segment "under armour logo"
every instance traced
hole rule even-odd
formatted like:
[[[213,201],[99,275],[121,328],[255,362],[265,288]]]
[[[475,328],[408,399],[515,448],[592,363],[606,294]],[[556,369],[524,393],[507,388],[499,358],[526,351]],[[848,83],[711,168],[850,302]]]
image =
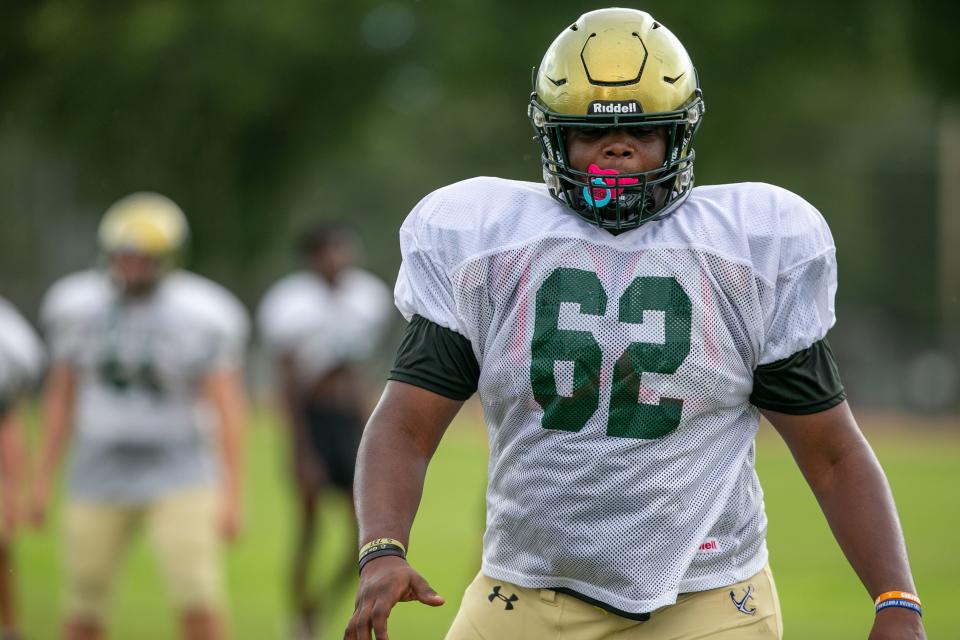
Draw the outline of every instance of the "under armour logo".
[[[500,593],[502,587],[498,585],[493,587],[492,593],[488,596],[488,600],[492,603],[495,599],[499,599],[505,602],[505,610],[513,610],[514,608],[513,603],[519,600],[518,596],[512,593],[509,598]]]
[[[752,593],[753,587],[749,586],[745,589],[745,593],[742,599],[737,600],[732,589],[729,593],[731,599],[736,609],[742,613],[749,615],[754,615],[758,609],[755,607],[748,608],[746,604],[748,600],[753,599]]]

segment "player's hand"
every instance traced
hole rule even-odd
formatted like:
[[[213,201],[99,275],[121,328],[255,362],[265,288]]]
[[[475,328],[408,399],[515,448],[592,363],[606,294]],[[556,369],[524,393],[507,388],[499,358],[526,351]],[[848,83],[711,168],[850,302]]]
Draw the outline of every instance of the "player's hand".
[[[343,640],[372,640],[371,630],[375,633],[376,640],[388,640],[387,619],[394,605],[400,602],[415,600],[431,606],[441,606],[445,600],[431,588],[424,578],[414,571],[405,559],[395,556],[387,556],[370,561],[361,572],[354,613],[346,628]]]
[[[234,542],[239,536],[243,527],[243,511],[240,500],[237,496],[225,495],[221,501],[218,526],[221,538],[229,542]]]
[[[888,607],[877,614],[869,636],[869,640],[922,640],[926,638],[921,617],[911,610],[895,607]]]

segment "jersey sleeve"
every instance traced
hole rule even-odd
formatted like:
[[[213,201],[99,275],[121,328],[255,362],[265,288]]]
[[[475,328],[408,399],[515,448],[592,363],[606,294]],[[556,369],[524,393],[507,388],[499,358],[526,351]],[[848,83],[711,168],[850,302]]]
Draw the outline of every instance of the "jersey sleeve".
[[[823,339],[835,322],[835,309],[834,300],[837,288],[837,273],[835,249],[831,233],[824,219],[816,209],[797,196],[792,195],[782,205],[778,226],[780,231],[778,268],[773,284],[772,306],[766,311],[764,320],[765,332],[758,365],[765,365],[785,359]]]
[[[416,315],[408,325],[397,353],[395,363],[388,379],[420,387],[453,400],[466,401],[478,388],[480,368],[468,340],[459,334]]]
[[[337,340],[339,354],[342,359],[349,362],[358,362],[370,358],[380,344],[391,319],[392,308],[389,288],[378,278],[369,272],[357,270],[354,275],[355,289],[347,302],[347,308],[343,310],[349,312],[349,321],[338,324]]]
[[[213,323],[213,331],[214,339],[208,371],[235,369],[241,369],[244,363],[250,330],[249,321],[246,310],[240,302],[227,292],[222,291],[222,299],[215,301],[221,309]]]
[[[393,307],[390,303],[390,291],[388,286],[375,276],[369,275],[366,279],[366,284],[364,288],[364,295],[366,304],[363,305],[363,320],[366,327],[368,327],[367,333],[374,336],[378,339],[385,333],[390,322]]]
[[[44,353],[42,345],[32,326],[26,321],[12,305],[0,298],[0,405],[5,405],[12,400],[39,377],[44,361]]]
[[[43,298],[40,310],[40,324],[52,363],[75,364],[82,349],[86,336],[84,332],[89,317],[99,309],[110,303],[104,275],[93,271],[89,271],[68,275],[52,285]]]
[[[176,301],[185,311],[189,309],[205,335],[205,355],[203,369],[204,373],[243,368],[250,331],[250,323],[245,307],[230,291],[218,284],[200,276],[184,273],[169,277],[177,279],[170,284],[175,287]]]
[[[828,340],[825,338],[802,350],[784,359],[757,367],[754,373],[753,387],[749,401],[759,408],[794,415],[803,415],[828,410],[847,398]]]
[[[402,261],[394,291],[395,304],[408,322],[416,315],[465,336],[469,335],[459,315],[448,269],[440,253],[442,247],[438,246],[430,222],[430,217],[439,205],[440,199],[436,193],[428,196],[415,207],[403,224],[400,230],[400,244]]]
[[[274,284],[265,295],[257,310],[257,328],[261,338],[272,352],[286,352],[293,349],[309,327],[308,323],[316,314],[316,310],[311,306],[309,297],[302,292],[298,294],[296,281],[289,276]]]

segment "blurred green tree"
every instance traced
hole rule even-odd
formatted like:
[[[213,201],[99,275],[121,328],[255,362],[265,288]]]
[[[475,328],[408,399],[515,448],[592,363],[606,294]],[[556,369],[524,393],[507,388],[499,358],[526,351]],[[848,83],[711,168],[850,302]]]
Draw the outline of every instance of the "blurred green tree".
[[[292,264],[291,235],[309,219],[335,216],[353,221],[367,241],[371,266],[389,279],[397,266],[396,228],[417,198],[446,182],[484,173],[539,181],[540,170],[525,113],[531,70],[553,36],[579,13],[597,6],[595,2],[486,0],[337,2],[309,0],[257,3],[138,0],[117,5],[87,0],[5,1],[0,11],[0,185],[7,196],[0,204],[0,222],[21,232],[0,240],[0,270],[15,295],[32,304],[52,278],[93,255],[93,225],[108,204],[128,191],[147,188],[167,193],[186,209],[194,230],[192,266],[228,284],[252,303],[269,281]],[[737,0],[720,3],[682,3],[652,0],[643,5],[679,35],[699,67],[708,113],[698,144],[698,182],[764,180],[795,190],[823,210],[837,236],[842,273],[839,301],[849,317],[880,318],[907,342],[924,344],[937,330],[936,183],[937,114],[943,102],[957,98],[956,49],[949,42],[958,7],[944,2],[928,7],[903,0],[789,3]]]

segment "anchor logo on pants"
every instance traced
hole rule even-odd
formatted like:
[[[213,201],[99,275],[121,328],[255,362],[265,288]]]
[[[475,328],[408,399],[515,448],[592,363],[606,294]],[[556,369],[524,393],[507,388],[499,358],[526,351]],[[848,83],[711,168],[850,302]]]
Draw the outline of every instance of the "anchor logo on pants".
[[[753,589],[752,585],[748,586],[742,599],[738,601],[735,596],[732,590],[729,593],[730,597],[733,602],[735,607],[741,612],[748,615],[753,615],[757,612],[757,607],[748,607],[746,603],[748,600],[753,599],[752,593]]]

